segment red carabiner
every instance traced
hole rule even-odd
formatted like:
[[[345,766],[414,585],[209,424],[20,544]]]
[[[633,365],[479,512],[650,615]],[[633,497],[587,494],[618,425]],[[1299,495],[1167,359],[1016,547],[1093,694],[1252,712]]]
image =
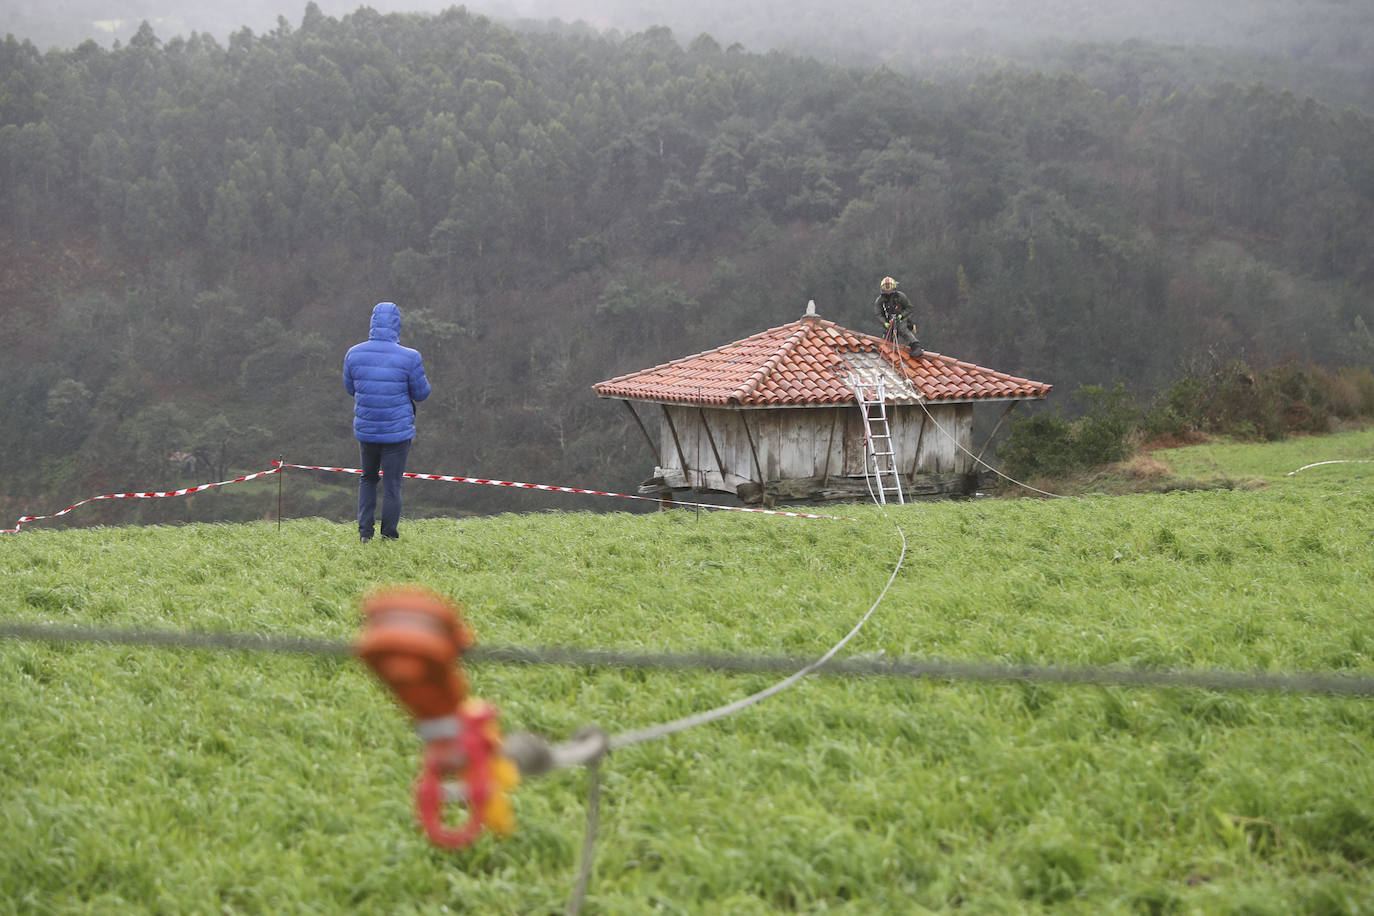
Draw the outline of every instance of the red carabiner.
[[[435,845],[447,848],[461,848],[470,845],[478,836],[485,822],[485,815],[494,793],[491,759],[494,749],[487,733],[487,726],[495,720],[495,710],[486,704],[470,703],[459,714],[461,730],[457,737],[429,742],[427,747],[415,795],[416,810],[423,829]],[[442,779],[451,774],[458,775],[462,793],[461,801],[468,809],[468,818],[461,827],[453,828],[444,825],[443,809],[448,797]]]

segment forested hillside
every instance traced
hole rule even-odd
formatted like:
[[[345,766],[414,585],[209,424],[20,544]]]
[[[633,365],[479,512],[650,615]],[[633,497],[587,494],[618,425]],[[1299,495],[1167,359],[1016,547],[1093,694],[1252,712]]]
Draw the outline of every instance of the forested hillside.
[[[698,0],[692,3],[637,0],[471,0],[466,9],[534,29],[564,22],[630,34],[665,25],[686,42],[705,32],[725,47],[738,44],[750,52],[784,51],[847,66],[886,65],[899,72],[935,78],[990,68],[1007,59],[1050,72],[1066,67],[1089,78],[1111,95],[1170,91],[1225,77],[1245,84],[1261,78],[1332,103],[1374,109],[1374,5],[1346,0],[1247,0],[1243,3],[1202,3],[1195,0],[1120,0],[1107,4],[1092,0],[907,0],[855,0],[841,5],[825,0]],[[39,48],[74,46],[87,39],[127,42],[145,19],[162,35],[208,33],[223,41],[244,27],[260,32],[298,18],[301,5],[283,7],[279,0],[245,0],[232,4],[201,5],[180,0],[127,0],[112,6],[108,0],[9,0],[0,29],[32,39]],[[375,0],[366,6],[381,12],[440,12],[449,0]],[[318,0],[324,13],[342,17],[361,5],[355,0]],[[1116,53],[1125,41],[1129,54]]]
[[[1183,87],[1167,95],[1103,93],[1085,79],[1007,67],[963,83],[920,81],[888,69],[848,69],[776,53],[754,54],[699,36],[684,48],[667,29],[602,36],[583,30],[514,31],[456,8],[434,16],[357,13],[335,20],[311,4],[298,27],[162,39],[148,26],[114,51],[93,44],[46,52],[11,35],[0,47],[0,365],[5,504],[25,512],[111,487],[167,485],[178,478],[168,455],[195,452],[204,474],[265,467],[271,459],[353,463],[356,458],[338,367],[344,348],[365,336],[371,304],[391,298],[406,314],[402,340],[424,351],[436,395],[423,406],[412,468],[626,488],[647,476],[647,451],[621,411],[591,395],[590,383],[794,320],[814,298],[823,317],[866,329],[877,278],[893,273],[913,298],[926,347],[1073,390],[1079,383],[1163,384],[1190,361],[1242,356],[1259,364],[1293,356],[1333,366],[1374,364],[1374,119],[1262,84]],[[456,509],[483,508],[486,493],[435,494]]]

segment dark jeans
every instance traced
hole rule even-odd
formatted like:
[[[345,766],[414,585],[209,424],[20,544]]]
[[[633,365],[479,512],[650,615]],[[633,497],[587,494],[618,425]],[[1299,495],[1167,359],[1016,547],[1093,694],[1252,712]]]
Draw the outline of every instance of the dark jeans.
[[[373,537],[379,476],[383,483],[382,490],[381,537],[393,539],[399,537],[398,525],[402,507],[401,485],[412,440],[393,443],[359,442],[362,474],[358,492],[358,530],[362,538]]]

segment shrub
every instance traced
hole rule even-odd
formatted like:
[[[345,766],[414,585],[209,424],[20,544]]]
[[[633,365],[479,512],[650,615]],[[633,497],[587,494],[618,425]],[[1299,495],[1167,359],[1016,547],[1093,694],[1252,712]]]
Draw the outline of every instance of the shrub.
[[[1168,436],[1181,438],[1193,431],[1247,438],[1277,440],[1293,432],[1320,432],[1329,429],[1332,416],[1349,418],[1374,416],[1374,375],[1367,369],[1342,369],[1334,375],[1320,368],[1290,361],[1261,371],[1253,371],[1244,361],[1236,360],[1220,366],[1207,375],[1190,374],[1174,382],[1149,407],[1142,422],[1142,432],[1152,437]]]
[[[1204,422],[1208,431],[1230,433],[1241,437],[1272,440],[1282,438],[1285,429],[1282,410],[1274,386],[1252,372],[1246,363],[1238,360],[1229,363],[1216,373],[1211,381],[1210,404],[1204,406]]]
[[[1014,419],[1008,438],[997,448],[1007,474],[1020,478],[1060,475],[1072,471],[1076,466],[1072,438],[1072,424],[1057,412],[1041,413]]]
[[[1352,407],[1352,415],[1374,418],[1374,373],[1368,368],[1355,369],[1351,368],[1344,368],[1339,371],[1340,378],[1354,388],[1357,396]]]
[[[1193,375],[1187,375],[1171,384],[1151,405],[1145,412],[1141,422],[1141,430],[1151,438],[1167,437],[1175,439],[1185,439],[1191,434],[1202,431],[1201,408],[1206,390],[1205,381]]]
[[[1331,415],[1345,419],[1374,417],[1374,373],[1366,368],[1358,369],[1346,367],[1332,373],[1319,369],[1314,371],[1315,380],[1323,390]]]
[[[1320,432],[1330,428],[1329,406],[1332,399],[1331,386],[1325,383],[1322,371],[1316,367],[1305,367],[1290,360],[1264,373],[1265,382],[1272,387],[1273,395],[1283,421],[1283,429],[1279,437],[1285,432]]]
[[[1089,402],[1089,409],[1074,426],[1073,434],[1075,454],[1080,465],[1089,466],[1108,464],[1123,460],[1129,455],[1128,436],[1138,427],[1139,411],[1134,400],[1121,382],[1109,392],[1101,386],[1081,386],[1076,394]]]
[[[1011,432],[998,451],[1009,474],[1020,477],[1061,476],[1081,469],[1120,461],[1129,456],[1128,438],[1138,424],[1138,413],[1134,399],[1119,382],[1110,392],[1099,386],[1081,386],[1076,394],[1090,404],[1087,412],[1074,423],[1064,419],[1058,412],[1032,415],[1013,421]]]

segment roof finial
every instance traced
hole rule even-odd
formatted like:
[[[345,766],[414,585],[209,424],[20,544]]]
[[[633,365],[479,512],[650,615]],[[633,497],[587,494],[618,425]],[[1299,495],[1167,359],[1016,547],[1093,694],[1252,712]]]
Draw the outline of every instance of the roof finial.
[[[815,300],[811,298],[808,303],[804,317],[815,317],[817,316]]]

